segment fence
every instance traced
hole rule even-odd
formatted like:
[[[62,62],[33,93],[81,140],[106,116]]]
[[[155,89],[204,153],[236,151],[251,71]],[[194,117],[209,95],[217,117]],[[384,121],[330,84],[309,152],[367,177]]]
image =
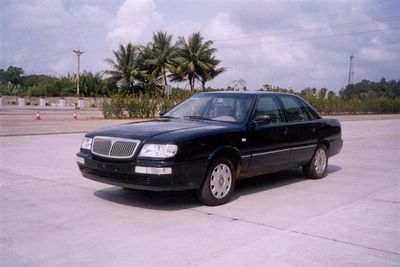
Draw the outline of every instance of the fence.
[[[7,96],[0,96],[0,107],[11,106],[27,107],[31,106],[40,107],[68,108],[75,108],[77,107],[82,108],[99,107],[105,98],[100,97],[87,97],[83,98],[73,97],[62,97],[64,98],[56,97],[48,97],[44,98],[34,97],[29,97]]]

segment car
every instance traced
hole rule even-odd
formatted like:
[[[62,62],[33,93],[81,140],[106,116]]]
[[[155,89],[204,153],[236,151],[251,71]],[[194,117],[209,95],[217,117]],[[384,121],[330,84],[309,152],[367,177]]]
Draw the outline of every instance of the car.
[[[306,178],[319,179],[327,175],[328,158],[339,153],[343,145],[340,122],[335,119],[322,118],[320,114],[302,98],[293,94],[257,91],[251,92],[224,92],[207,92],[195,94],[158,118],[149,121],[128,123],[87,133],[82,142],[80,150],[77,154],[77,163],[83,176],[91,180],[128,188],[156,191],[195,190],[199,201],[204,204],[213,206],[227,203],[232,194],[237,181],[247,178],[298,167],[302,167]]]

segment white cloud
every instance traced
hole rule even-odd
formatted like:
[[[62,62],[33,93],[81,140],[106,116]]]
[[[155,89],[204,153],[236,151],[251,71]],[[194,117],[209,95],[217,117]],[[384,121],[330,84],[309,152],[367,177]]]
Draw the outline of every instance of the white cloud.
[[[106,35],[113,45],[121,43],[133,42],[135,44],[143,44],[150,40],[153,32],[159,30],[163,21],[159,13],[158,13],[152,0],[126,0],[119,8],[112,30]]]
[[[400,57],[396,54],[394,54],[389,50],[385,47],[381,46],[378,47],[365,47],[361,49],[359,54],[360,58],[373,62],[383,62],[397,59]]]
[[[311,48],[306,43],[296,43],[295,45],[281,44],[282,36],[276,36],[272,35],[263,37],[262,33],[254,33],[255,38],[248,38],[239,21],[234,21],[230,13],[225,12],[221,12],[209,20],[205,29],[206,36],[215,41],[215,45],[218,49],[218,56],[222,61],[221,65],[228,68],[228,71],[215,79],[211,84],[217,83],[222,81],[225,84],[230,84],[232,80],[243,79],[247,81],[251,89],[256,89],[261,87],[263,83],[275,83],[275,85],[286,86],[290,85],[290,80],[285,80],[284,84],[278,82],[283,79],[278,72],[284,72],[291,71],[293,75],[297,69],[308,69],[313,63],[309,57]],[[292,80],[297,78],[292,76]],[[254,82],[258,80],[258,83]]]
[[[12,20],[13,22],[11,26],[18,29],[19,28],[44,27],[52,27],[61,26],[63,22],[68,18],[68,15],[64,9],[63,4],[61,0],[36,0],[30,2],[24,3],[20,3],[16,1],[11,4],[6,12],[8,20]]]
[[[81,27],[82,27],[82,25],[88,26],[95,25],[103,27],[107,27],[107,24],[105,22],[111,21],[112,17],[107,11],[96,6],[86,5],[84,5],[79,8],[75,8],[71,9],[71,16],[69,19],[69,25],[71,22],[71,18],[73,23]]]
[[[17,63],[21,62],[21,60],[27,56],[29,56],[31,52],[29,50],[27,47],[22,47],[17,50],[16,51],[14,56],[15,60]]]
[[[63,75],[67,75],[67,73],[75,73],[76,71],[76,58],[75,58],[70,55],[62,55],[61,57],[57,58],[57,60],[49,65],[49,67],[54,74],[62,76]]]
[[[208,38],[215,40],[220,40],[227,39],[236,38],[243,35],[243,32],[240,26],[234,23],[229,12],[218,12],[216,16],[210,19],[207,24],[205,29],[205,33],[206,33]]]

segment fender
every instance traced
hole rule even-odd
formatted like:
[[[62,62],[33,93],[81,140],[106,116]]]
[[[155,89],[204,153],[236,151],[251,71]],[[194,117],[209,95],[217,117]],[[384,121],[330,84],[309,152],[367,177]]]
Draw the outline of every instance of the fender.
[[[223,155],[231,160],[236,169],[236,177],[239,177],[241,166],[242,157],[240,152],[237,148],[232,146],[227,145],[225,146],[219,147],[210,153],[209,157],[208,158],[209,164],[211,164],[212,160],[219,155]]]
[[[241,151],[236,148],[232,146],[227,145],[225,146],[219,147],[210,153],[207,159],[210,160],[212,160],[216,155],[220,154],[224,154],[224,155],[228,154],[228,155],[230,154],[239,159],[241,159]]]

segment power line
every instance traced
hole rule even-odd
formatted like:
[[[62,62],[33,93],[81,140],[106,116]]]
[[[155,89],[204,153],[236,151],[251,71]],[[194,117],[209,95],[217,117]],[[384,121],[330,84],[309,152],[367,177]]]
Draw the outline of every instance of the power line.
[[[377,18],[369,20],[350,22],[339,24],[326,25],[325,27],[316,28],[314,29],[290,31],[286,31],[267,34],[261,34],[244,36],[233,38],[214,40],[214,42],[223,42],[239,40],[255,39],[256,38],[289,34],[292,33],[311,32],[319,30],[326,29],[326,27],[333,27],[357,26],[380,23],[383,22],[395,22],[400,21],[400,16],[393,16],[391,17]],[[372,33],[396,30],[400,27],[395,27],[393,28],[383,29],[367,31],[363,31],[344,33],[319,36],[289,40],[273,41],[266,42],[260,41],[242,44],[235,44],[218,47],[221,48],[240,47],[245,46],[253,46],[263,44],[270,44],[287,43],[303,41],[312,40],[332,38],[362,34],[368,33]],[[24,64],[34,62],[38,62],[46,60],[65,54],[70,53],[70,50],[67,50],[46,56],[28,59],[18,62],[9,62],[4,65],[20,64]]]
[[[232,38],[221,39],[213,40],[215,42],[223,42],[240,40],[253,39],[263,37],[283,35],[287,35],[293,33],[314,32],[314,31],[325,30],[328,28],[334,28],[350,26],[352,27],[357,26],[359,26],[371,24],[371,25],[384,22],[395,22],[400,21],[400,16],[392,16],[394,17],[389,17],[377,19],[358,21],[339,24],[335,24],[327,25],[323,27],[320,27],[312,29],[296,30],[291,30],[272,33],[267,33],[251,35],[243,36]]]
[[[390,28],[386,29],[373,30],[369,31],[349,32],[349,33],[336,34],[328,35],[303,38],[289,40],[273,41],[269,41],[265,42],[261,41],[254,43],[240,44],[236,44],[218,47],[219,49],[222,48],[243,47],[250,46],[255,46],[269,44],[275,44],[288,43],[304,41],[312,40],[325,39],[340,37],[347,36],[362,34],[371,33],[375,33],[396,30],[400,29],[400,25],[399,27]]]
[[[23,64],[37,61],[41,61],[45,60],[50,59],[57,56],[69,53],[70,51],[69,49],[68,51],[64,51],[49,55],[41,57],[33,58],[21,61],[22,62],[12,62],[10,61],[6,64],[5,65],[19,64]]]

